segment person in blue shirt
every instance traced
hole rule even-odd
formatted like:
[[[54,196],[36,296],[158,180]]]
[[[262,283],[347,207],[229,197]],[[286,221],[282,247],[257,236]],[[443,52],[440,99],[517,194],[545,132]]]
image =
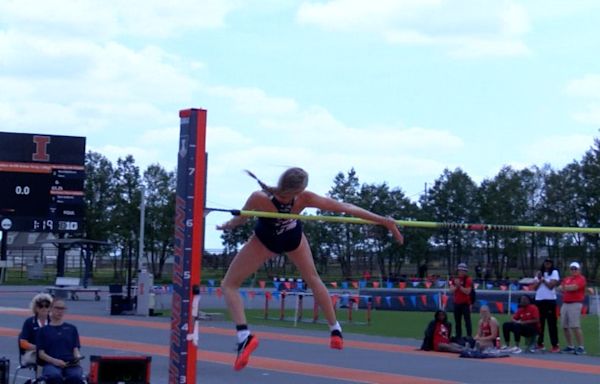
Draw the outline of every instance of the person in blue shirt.
[[[66,308],[65,302],[60,299],[55,299],[50,308],[50,323],[39,330],[37,338],[38,357],[43,364],[42,374],[47,384],[83,384],[83,371],[78,361],[82,358],[80,352],[80,342],[77,328],[73,325],[64,321],[64,315]]]
[[[30,364],[36,363],[36,342],[38,330],[49,323],[49,311],[53,298],[48,294],[44,293],[40,293],[35,295],[31,301],[30,305],[33,315],[24,321],[21,332],[19,336],[19,346],[22,357],[22,362]]]

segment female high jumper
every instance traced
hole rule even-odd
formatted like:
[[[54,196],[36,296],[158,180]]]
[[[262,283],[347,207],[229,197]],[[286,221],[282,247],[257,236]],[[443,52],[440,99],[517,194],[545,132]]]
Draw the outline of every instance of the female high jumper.
[[[328,291],[317,272],[308,242],[302,230],[301,220],[291,219],[258,218],[253,234],[236,255],[230,265],[221,285],[232,319],[236,323],[238,352],[234,366],[234,370],[241,370],[247,365],[250,355],[258,346],[258,338],[249,331],[239,288],[244,280],[259,269],[266,261],[275,255],[285,253],[298,269],[305,282],[312,290],[316,302],[323,310],[331,332],[330,347],[334,349],[343,349],[342,329],[336,317]],[[280,177],[276,187],[269,186],[261,181],[252,172],[246,172],[256,180],[262,189],[252,193],[244,205],[243,210],[298,214],[306,208],[315,208],[325,211],[344,213],[370,221],[388,228],[399,243],[403,244],[403,237],[393,219],[376,214],[352,204],[340,202],[328,197],[321,196],[305,189],[308,183],[308,174],[303,169],[295,167],[286,170]],[[236,216],[216,228],[220,230],[231,230],[247,221],[248,217]]]

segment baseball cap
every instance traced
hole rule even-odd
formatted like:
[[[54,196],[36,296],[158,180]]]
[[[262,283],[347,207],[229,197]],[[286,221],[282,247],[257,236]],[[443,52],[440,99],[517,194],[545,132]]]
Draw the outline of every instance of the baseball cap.
[[[460,263],[459,265],[458,263],[457,270],[462,271],[468,271],[468,268],[466,264],[464,263]]]
[[[580,264],[577,262],[571,262],[569,266],[571,268],[581,269],[580,268]]]

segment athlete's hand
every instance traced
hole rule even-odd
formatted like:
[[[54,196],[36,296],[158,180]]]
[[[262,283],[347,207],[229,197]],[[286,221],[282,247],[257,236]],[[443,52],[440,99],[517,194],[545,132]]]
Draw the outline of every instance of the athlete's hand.
[[[224,230],[222,231],[233,229],[232,225],[231,225],[230,221],[228,221],[220,225],[217,225],[216,228],[218,230]]]
[[[386,221],[385,225],[392,233],[397,242],[401,245],[404,243],[404,238],[397,225],[394,219],[390,217],[386,217]]]
[[[394,236],[400,245],[403,245],[404,243],[404,238],[402,234],[396,226],[395,229],[393,232]],[[395,233],[396,232],[398,233]]]

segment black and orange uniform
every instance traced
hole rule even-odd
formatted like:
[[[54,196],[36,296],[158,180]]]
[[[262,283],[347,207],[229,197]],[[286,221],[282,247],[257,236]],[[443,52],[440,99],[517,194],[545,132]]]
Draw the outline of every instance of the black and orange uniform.
[[[298,219],[261,218],[258,219],[254,230],[255,234],[265,247],[275,253],[280,253],[292,251],[298,248],[302,239],[302,224]],[[271,201],[276,208],[278,213],[291,213],[295,199],[288,204],[282,203],[275,198],[275,196],[271,196]]]

